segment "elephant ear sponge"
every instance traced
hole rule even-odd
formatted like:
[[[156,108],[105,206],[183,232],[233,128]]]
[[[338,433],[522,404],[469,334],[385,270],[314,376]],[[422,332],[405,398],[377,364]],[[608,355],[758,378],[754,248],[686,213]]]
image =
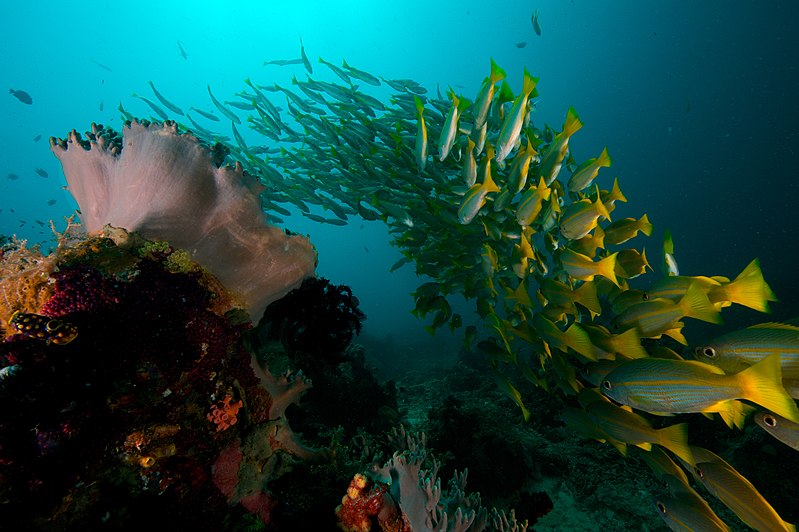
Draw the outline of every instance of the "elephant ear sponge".
[[[258,321],[267,306],[301,284],[302,280],[313,275],[316,264],[316,251],[307,238],[288,234],[279,228],[268,224],[258,197],[264,188],[251,176],[244,173],[240,165],[217,167],[213,162],[213,154],[191,134],[179,134],[174,123],[147,124],[134,121],[124,127],[122,135],[94,124],[85,141],[74,129],[65,140],[51,138],[51,150],[61,162],[70,192],[79,205],[81,222],[87,232],[97,232],[108,224],[137,232],[150,240],[165,240],[175,247],[188,250],[194,260],[209,270],[230,290],[245,302],[251,319]]]

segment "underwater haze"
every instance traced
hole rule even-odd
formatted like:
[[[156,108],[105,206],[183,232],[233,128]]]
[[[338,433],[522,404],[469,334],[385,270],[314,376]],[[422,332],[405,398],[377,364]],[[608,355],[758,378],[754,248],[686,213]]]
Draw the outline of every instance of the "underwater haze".
[[[592,1],[491,2],[185,2],[7,3],[4,7],[0,78],[6,95],[0,99],[0,233],[51,245],[49,219],[61,230],[77,206],[67,191],[59,163],[49,150],[48,137],[88,130],[92,121],[121,130],[120,104],[136,117],[153,113],[134,93],[154,100],[148,81],[179,107],[214,111],[206,89],[209,84],[218,100],[232,100],[247,77],[257,83],[291,83],[291,76],[303,74],[302,65],[264,65],[264,61],[299,58],[300,40],[316,69],[318,58],[348,64],[383,78],[411,78],[433,92],[451,87],[457,92],[475,98],[492,58],[506,70],[514,92],[521,89],[523,67],[540,79],[536,123],[560,127],[567,107],[574,106],[587,126],[569,146],[578,161],[594,156],[606,145],[614,161],[602,179],[619,176],[630,204],[618,206],[623,217],[646,212],[656,229],[647,252],[655,269],[661,261],[659,243],[666,227],[673,233],[681,274],[694,275],[710,271],[733,278],[754,257],[759,257],[764,275],[780,300],[769,319],[780,321],[799,315],[799,283],[796,279],[799,184],[796,177],[799,70],[798,3]],[[351,219],[347,226],[320,225],[296,213],[285,218],[285,227],[309,236],[319,252],[318,274],[351,286],[368,318],[364,326],[369,335],[400,339],[424,356],[453,357],[461,340],[442,329],[432,339],[409,312],[418,281],[410,265],[389,274],[388,270],[400,257],[382,223]],[[754,311],[740,308],[724,315],[729,327],[748,325],[759,319]],[[690,334],[719,334],[718,326],[693,324]],[[213,124],[214,130],[230,136],[229,120]],[[33,98],[28,105],[8,91],[23,90]],[[535,33],[530,16],[538,10],[541,35]],[[246,127],[238,128],[246,140],[252,138]]]

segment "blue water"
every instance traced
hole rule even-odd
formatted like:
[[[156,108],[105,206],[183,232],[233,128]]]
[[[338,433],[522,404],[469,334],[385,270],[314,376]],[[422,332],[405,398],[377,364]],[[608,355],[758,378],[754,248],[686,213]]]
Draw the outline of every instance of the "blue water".
[[[154,99],[146,82],[151,79],[163,95],[183,108],[214,110],[205,89],[209,83],[219,100],[230,100],[248,77],[257,83],[290,83],[291,74],[303,75],[302,66],[263,66],[264,60],[298,58],[301,38],[320,78],[334,79],[315,58],[347,63],[382,77],[415,79],[434,92],[438,85],[474,98],[493,57],[508,73],[513,89],[520,90],[523,66],[540,78],[536,122],[560,128],[568,106],[573,104],[586,126],[571,141],[577,161],[596,156],[607,145],[614,165],[599,176],[604,187],[617,175],[629,200],[613,217],[649,215],[656,229],[646,248],[654,266],[660,262],[659,242],[665,227],[671,229],[682,274],[735,276],[752,258],[759,256],[764,273],[780,300],[769,318],[744,309],[725,313],[729,327],[799,316],[799,283],[796,279],[799,184],[797,146],[799,37],[795,29],[799,4],[790,1],[759,4],[744,2],[501,2],[238,2],[226,8],[219,2],[175,2],[110,2],[100,3],[4,3],[1,45],[0,90],[23,89],[33,96],[33,106],[24,105],[11,95],[0,96],[0,233],[48,243],[50,231],[34,221],[56,220],[57,227],[77,207],[65,190],[59,164],[49,151],[47,137],[87,130],[92,120],[120,128],[119,103],[135,115],[153,114],[132,92]],[[310,235],[319,252],[319,274],[353,287],[367,316],[366,333],[395,340],[425,356],[454,355],[458,340],[445,331],[430,339],[409,311],[414,303],[408,294],[418,283],[409,265],[390,275],[387,270],[399,257],[381,223],[353,221],[347,228],[321,226],[296,215],[286,219],[287,228]],[[721,330],[692,322],[685,330],[692,341]],[[543,35],[534,35],[530,14],[538,8]],[[49,178],[38,177],[36,167],[47,170]],[[216,129],[230,135],[223,121]],[[178,40],[188,56],[181,57]]]

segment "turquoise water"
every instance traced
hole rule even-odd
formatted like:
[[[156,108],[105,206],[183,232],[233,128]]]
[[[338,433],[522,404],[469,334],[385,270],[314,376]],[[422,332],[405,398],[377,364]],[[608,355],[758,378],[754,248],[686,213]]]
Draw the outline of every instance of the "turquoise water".
[[[316,59],[347,63],[382,77],[416,79],[432,92],[450,85],[458,92],[474,98],[492,57],[507,71],[513,89],[519,91],[523,66],[541,79],[537,121],[559,127],[569,104],[575,106],[586,126],[571,142],[576,160],[594,157],[606,145],[614,161],[607,175],[619,177],[629,202],[618,209],[625,217],[648,213],[656,229],[648,250],[655,264],[662,230],[671,228],[682,273],[735,276],[753,257],[760,257],[764,274],[783,303],[774,305],[773,320],[799,315],[799,283],[795,283],[797,182],[795,117],[799,116],[796,95],[798,38],[791,24],[799,9],[794,2],[776,2],[767,7],[741,2],[604,3],[602,2],[394,2],[239,2],[227,8],[218,3],[109,2],[92,4],[10,3],[4,7],[2,89],[25,89],[34,99],[28,106],[9,95],[0,99],[0,232],[47,243],[50,231],[36,222],[54,219],[57,225],[77,207],[66,190],[60,167],[47,146],[48,136],[64,136],[72,127],[84,132],[92,121],[120,128],[119,103],[134,115],[149,116],[152,111],[132,93],[155,99],[146,82],[150,79],[164,96],[182,107],[214,111],[205,87],[210,84],[219,100],[231,100],[248,76],[257,83],[290,83],[291,75],[304,76],[303,66],[263,66],[266,60],[298,58],[301,38],[319,79],[336,79]],[[286,219],[287,228],[309,234],[320,252],[319,274],[352,286],[367,315],[366,333],[418,339],[422,353],[450,352],[455,340],[440,332],[432,343],[409,312],[414,302],[407,295],[418,283],[410,267],[387,273],[400,254],[390,246],[383,224],[352,222],[346,227],[321,226],[296,215]],[[730,325],[748,324],[761,318],[746,309],[725,314]],[[534,34],[530,16],[537,8],[543,35]],[[224,122],[209,124],[230,135]],[[35,174],[36,167],[47,171],[48,179]],[[699,336],[704,326],[691,324]],[[243,136],[255,142],[244,126]]]
[[[648,257],[657,270],[662,234],[667,227],[673,233],[681,274],[735,276],[757,256],[765,276],[780,300],[769,317],[739,306],[724,310],[725,327],[690,321],[685,331],[691,344],[752,323],[787,320],[799,316],[799,283],[796,278],[799,184],[796,180],[799,40],[795,30],[799,4],[785,1],[759,5],[741,2],[518,2],[239,2],[226,8],[219,3],[138,2],[126,3],[5,5],[3,11],[0,117],[0,233],[51,246],[50,219],[60,230],[77,206],[64,188],[65,179],[47,144],[50,136],[64,137],[72,128],[85,132],[93,121],[121,130],[120,105],[136,116],[149,117],[153,111],[133,93],[157,101],[147,81],[185,111],[193,107],[219,115],[208,95],[208,86],[220,101],[234,100],[248,78],[258,84],[291,87],[292,75],[305,80],[303,65],[275,66],[264,62],[299,58],[301,41],[312,63],[314,80],[339,81],[317,58],[350,65],[388,79],[411,78],[434,93],[453,90],[474,99],[492,58],[508,72],[508,81],[518,94],[525,66],[540,80],[534,122],[560,129],[567,107],[574,106],[586,126],[569,143],[577,162],[597,155],[607,145],[614,164],[599,175],[604,188],[617,176],[630,203],[617,205],[614,219],[647,213],[656,230],[646,244]],[[383,223],[351,219],[345,227],[320,225],[296,213],[285,218],[285,228],[308,235],[319,251],[318,273],[336,284],[350,284],[368,318],[360,340],[384,361],[383,373],[402,365],[424,367],[456,359],[461,337],[442,328],[431,338],[409,312],[415,304],[409,294],[421,283],[409,265],[389,274],[390,267],[400,258]],[[195,111],[193,117],[220,134],[233,136],[229,121],[203,121]],[[250,147],[265,142],[244,124],[238,128]],[[709,434],[692,428],[691,441],[713,447]],[[29,106],[7,91],[24,90],[34,99]],[[530,18],[538,11],[542,33],[536,36]],[[368,87],[370,95],[387,98],[390,90]],[[466,323],[474,323],[473,308],[462,306]],[[760,446],[746,456],[762,457],[769,454]]]

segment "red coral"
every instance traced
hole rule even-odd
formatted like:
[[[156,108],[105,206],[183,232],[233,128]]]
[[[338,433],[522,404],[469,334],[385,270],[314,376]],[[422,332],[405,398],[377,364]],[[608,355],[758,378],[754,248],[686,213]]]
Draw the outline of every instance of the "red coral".
[[[217,488],[228,498],[228,501],[233,501],[235,497],[235,490],[239,480],[238,476],[243,455],[240,446],[238,438],[228,447],[220,452],[212,468],[212,479]]]

